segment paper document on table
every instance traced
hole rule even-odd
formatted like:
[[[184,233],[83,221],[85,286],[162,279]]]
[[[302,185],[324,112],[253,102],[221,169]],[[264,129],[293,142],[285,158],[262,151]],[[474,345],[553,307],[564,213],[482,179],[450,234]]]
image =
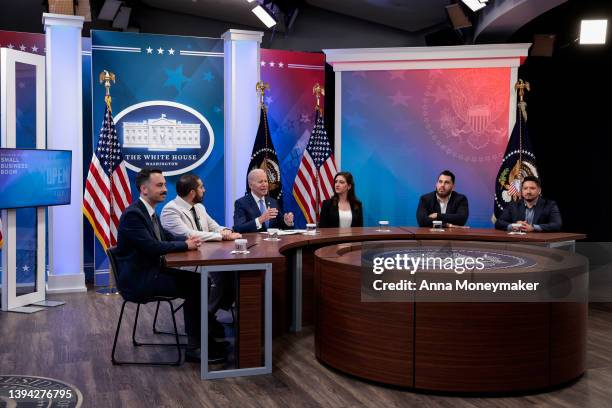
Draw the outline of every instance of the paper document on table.
[[[307,231],[304,229],[296,229],[292,230],[278,230],[278,236],[289,235],[291,235],[304,233]],[[259,233],[263,234],[268,234],[267,230]]]

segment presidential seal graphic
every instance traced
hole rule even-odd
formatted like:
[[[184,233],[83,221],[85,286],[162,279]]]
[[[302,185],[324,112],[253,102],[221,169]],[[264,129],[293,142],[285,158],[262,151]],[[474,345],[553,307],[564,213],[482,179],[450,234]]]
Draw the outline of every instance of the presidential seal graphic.
[[[0,375],[0,407],[12,408],[25,407],[47,407],[52,408],[56,407],[77,408],[82,406],[83,398],[82,393],[74,386],[58,380],[50,378],[32,376],[12,375]]]
[[[508,106],[509,96],[507,86],[509,79],[507,70],[498,69],[460,69],[456,70],[431,70],[423,101],[423,116],[426,129],[430,136],[439,148],[450,156],[469,162],[486,162],[499,160],[501,154],[492,152],[492,147],[503,146],[507,139]]]
[[[539,177],[536,165],[536,159],[534,154],[530,151],[525,149],[521,151],[517,149],[509,152],[504,156],[499,174],[498,175],[495,200],[497,208],[502,211],[509,202],[521,200],[521,187],[522,181],[525,177],[530,176]]]
[[[194,169],[203,163],[211,153],[214,145],[214,134],[211,124],[201,113],[188,106],[179,103],[168,101],[149,101],[130,106],[116,115],[115,121],[119,138],[122,145],[124,158],[127,167],[136,172],[145,167],[153,167],[161,169],[168,176],[181,174]]]

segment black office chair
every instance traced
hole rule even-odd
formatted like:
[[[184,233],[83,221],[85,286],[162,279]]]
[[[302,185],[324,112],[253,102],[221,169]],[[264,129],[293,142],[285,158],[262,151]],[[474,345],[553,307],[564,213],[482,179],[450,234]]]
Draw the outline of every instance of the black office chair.
[[[118,272],[116,258],[116,247],[107,249],[107,254],[115,282],[118,290],[124,300],[121,309],[113,344],[111,358],[113,365],[180,365],[182,360],[182,355],[181,348],[185,345],[180,343],[175,316],[176,311],[181,307],[175,309],[172,301],[177,298],[162,296],[154,296],[150,298],[140,299],[126,298],[123,293],[118,276]],[[125,307],[128,302],[137,304],[136,314],[132,334],[132,341],[134,346],[163,346],[176,347],[177,351],[177,360],[168,362],[162,361],[148,361],[144,362],[140,361],[120,361],[115,358],[115,354],[118,337],[120,330]],[[154,301],[158,302],[158,309],[160,302],[167,302],[170,307],[174,330],[175,343],[144,343],[136,340],[136,333],[140,306]]]

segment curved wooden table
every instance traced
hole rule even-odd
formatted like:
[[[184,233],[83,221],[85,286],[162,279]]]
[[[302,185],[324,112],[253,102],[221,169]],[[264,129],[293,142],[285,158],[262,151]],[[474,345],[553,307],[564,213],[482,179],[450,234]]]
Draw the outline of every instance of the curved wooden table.
[[[344,243],[356,243],[364,241],[391,240],[438,239],[468,241],[535,243],[546,245],[554,243],[585,239],[585,234],[567,233],[531,233],[523,236],[509,235],[505,232],[488,229],[447,229],[444,233],[432,232],[427,228],[403,227],[392,227],[388,232],[379,232],[375,226],[365,228],[337,228],[321,229],[317,235],[295,235],[283,236],[279,242],[264,242],[265,235],[256,233],[244,234],[251,246],[249,256],[230,254],[234,247],[234,242],[207,242],[197,250],[166,255],[168,267],[192,266],[231,265],[262,263],[270,264],[272,268],[273,335],[277,336],[286,332],[296,317],[295,304],[302,307],[296,312],[304,325],[315,324],[315,251],[322,247]],[[239,326],[237,336],[242,339],[239,343],[241,348],[239,363],[241,367],[258,366],[261,361],[261,338],[253,334],[262,331],[263,275],[258,271],[251,273],[241,274],[239,285],[240,294],[248,296],[250,308],[243,308],[241,317],[250,324]],[[408,386],[421,386],[408,382]],[[393,381],[380,380],[394,385]],[[296,292],[297,282],[300,290]],[[294,310],[290,310],[293,302]]]
[[[361,244],[344,244],[320,248],[315,254],[316,321],[315,340],[317,358],[332,367],[362,378],[393,385],[445,392],[512,392],[543,389],[567,382],[578,377],[585,371],[587,303],[486,303],[376,302],[361,302]],[[574,266],[582,267],[581,258],[568,252],[541,247],[523,246],[508,249],[505,245],[498,245],[508,252],[539,259],[536,267],[541,271],[552,266],[546,264],[546,257],[556,257],[554,264],[565,270],[571,260]],[[495,244],[486,243],[484,247],[495,248]],[[482,248],[483,244],[474,242],[474,247]]]

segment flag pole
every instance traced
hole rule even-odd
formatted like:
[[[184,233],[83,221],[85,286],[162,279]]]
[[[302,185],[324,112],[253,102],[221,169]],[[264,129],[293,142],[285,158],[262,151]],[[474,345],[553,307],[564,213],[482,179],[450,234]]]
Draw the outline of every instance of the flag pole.
[[[104,69],[99,76],[99,83],[105,87],[105,96],[104,100],[110,114],[112,112],[111,103],[112,99],[110,94],[111,80],[114,84],[116,79],[115,74]],[[119,293],[114,283],[113,272],[110,270],[111,266],[109,262],[109,275],[108,286],[96,290],[96,293],[109,296],[110,295],[115,295]],[[111,176],[109,179],[110,186],[109,209],[109,216],[112,217],[113,211],[113,179]],[[109,248],[104,248],[106,252]],[[108,239],[111,239],[110,234]]]
[[[522,144],[523,140],[522,135],[523,121],[527,122],[527,111],[526,109],[527,105],[524,99],[525,94],[525,90],[530,91],[530,86],[529,82],[525,82],[520,78],[515,85],[514,89],[518,92],[519,100],[517,106],[519,109],[519,113],[518,117],[519,121],[519,154],[518,167],[521,172],[519,175],[522,174],[523,163],[522,156],[523,147]]]
[[[270,90],[269,84],[259,80],[256,84],[256,91],[259,95],[260,99],[259,104],[264,116],[264,126],[267,127],[267,109],[264,101],[265,93],[266,89]],[[265,141],[265,145],[263,165],[263,169],[266,173],[266,178],[267,176],[269,182],[267,167],[268,155],[268,140],[266,136]],[[267,130],[263,133],[267,135],[268,131]]]
[[[322,88],[318,82],[314,84],[312,92],[316,99],[315,114],[315,127],[316,125],[316,120],[317,112],[321,117],[323,114],[320,103],[321,96],[325,96],[325,92],[323,86]],[[315,218],[312,222],[318,224],[319,218],[319,212],[321,199],[320,194],[320,182],[319,171],[317,171],[315,178],[316,197]]]

